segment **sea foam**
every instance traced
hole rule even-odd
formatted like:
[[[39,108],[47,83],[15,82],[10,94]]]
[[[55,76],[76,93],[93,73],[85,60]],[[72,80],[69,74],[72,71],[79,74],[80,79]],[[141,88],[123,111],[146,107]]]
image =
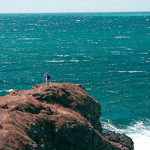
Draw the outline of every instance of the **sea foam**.
[[[44,61],[46,62],[50,62],[54,63],[65,62],[65,60],[51,60],[49,61]]]
[[[141,149],[145,150],[149,150],[150,148],[150,120],[140,121],[138,121],[134,123],[131,125],[127,126],[123,128],[119,128],[113,124],[109,119],[107,122],[102,122],[103,128],[108,130],[115,131],[117,133],[122,133],[128,135],[134,142],[134,146],[135,150],[141,150]]]
[[[147,71],[117,71],[120,73],[126,73],[124,72],[133,73],[142,73]]]
[[[14,89],[11,89],[7,90],[0,90],[0,94],[2,92],[10,92]]]

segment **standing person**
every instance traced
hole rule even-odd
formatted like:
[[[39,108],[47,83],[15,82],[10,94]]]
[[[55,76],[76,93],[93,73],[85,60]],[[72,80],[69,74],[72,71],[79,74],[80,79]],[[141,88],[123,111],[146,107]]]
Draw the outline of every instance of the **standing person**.
[[[49,80],[51,78],[48,74],[47,72],[44,76],[45,78],[46,76],[46,84],[49,85],[48,79]]]

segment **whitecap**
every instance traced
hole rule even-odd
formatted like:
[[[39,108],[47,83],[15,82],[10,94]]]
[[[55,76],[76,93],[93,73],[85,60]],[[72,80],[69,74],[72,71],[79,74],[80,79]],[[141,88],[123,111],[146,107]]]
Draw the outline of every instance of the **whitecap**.
[[[55,55],[53,56],[62,57],[68,57],[70,55]]]
[[[131,48],[127,48],[127,50],[133,50]]]
[[[38,53],[31,53],[32,56],[36,55],[36,56],[40,54]]]
[[[147,71],[127,71],[130,73],[142,73]]]
[[[5,83],[13,84],[14,83],[4,80],[2,81]]]
[[[79,60],[71,60],[69,61],[75,62],[79,62]]]
[[[94,44],[98,44],[98,42],[91,42]]]
[[[127,73],[125,72],[132,73],[139,73],[148,72],[146,71],[117,71],[120,73]]]
[[[44,61],[47,62],[53,62],[54,63],[65,62],[65,60],[51,60],[49,61]]]
[[[113,38],[120,39],[130,39],[130,37],[128,36],[117,36]]]
[[[29,24],[30,26],[35,25],[33,26],[37,26],[37,24]]]
[[[39,40],[41,38],[19,38],[19,40]]]
[[[89,56],[90,59],[95,59],[91,56]]]
[[[12,89],[8,89],[10,90],[0,90],[0,94],[2,92],[10,92],[14,90]]]
[[[87,40],[89,42],[94,40]]]
[[[111,51],[112,54],[116,55],[120,55],[120,51]]]
[[[113,91],[108,91],[111,93],[116,93],[117,94],[119,92]]]
[[[120,73],[124,73],[129,71],[117,71]]]
[[[149,53],[142,53],[140,54],[146,55]]]

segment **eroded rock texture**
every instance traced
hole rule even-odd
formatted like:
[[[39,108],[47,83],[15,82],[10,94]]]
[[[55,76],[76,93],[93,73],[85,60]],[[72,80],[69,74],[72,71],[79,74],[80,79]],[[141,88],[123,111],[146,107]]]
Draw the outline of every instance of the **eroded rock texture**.
[[[87,94],[82,86],[68,83],[54,83],[49,86],[45,84],[36,85],[35,87],[30,90],[23,91],[15,90],[9,93],[9,95],[0,98],[0,149],[5,150],[110,150],[131,149],[129,146],[119,141],[112,140],[112,138],[105,137],[102,133],[102,128],[98,118],[101,116],[101,107],[99,103]]]

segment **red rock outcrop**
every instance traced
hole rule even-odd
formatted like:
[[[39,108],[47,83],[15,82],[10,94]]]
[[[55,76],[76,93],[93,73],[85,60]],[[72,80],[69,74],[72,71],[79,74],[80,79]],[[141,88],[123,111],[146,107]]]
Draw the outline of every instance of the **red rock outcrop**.
[[[82,86],[68,83],[54,83],[49,86],[45,84],[41,84],[36,86],[30,90],[22,91],[16,90],[12,91],[6,96],[0,97],[0,149],[5,150],[86,150],[127,150],[128,148],[118,142],[109,141],[109,139],[104,137],[102,133],[102,128],[98,118],[101,116],[101,108],[99,103],[87,94]]]

